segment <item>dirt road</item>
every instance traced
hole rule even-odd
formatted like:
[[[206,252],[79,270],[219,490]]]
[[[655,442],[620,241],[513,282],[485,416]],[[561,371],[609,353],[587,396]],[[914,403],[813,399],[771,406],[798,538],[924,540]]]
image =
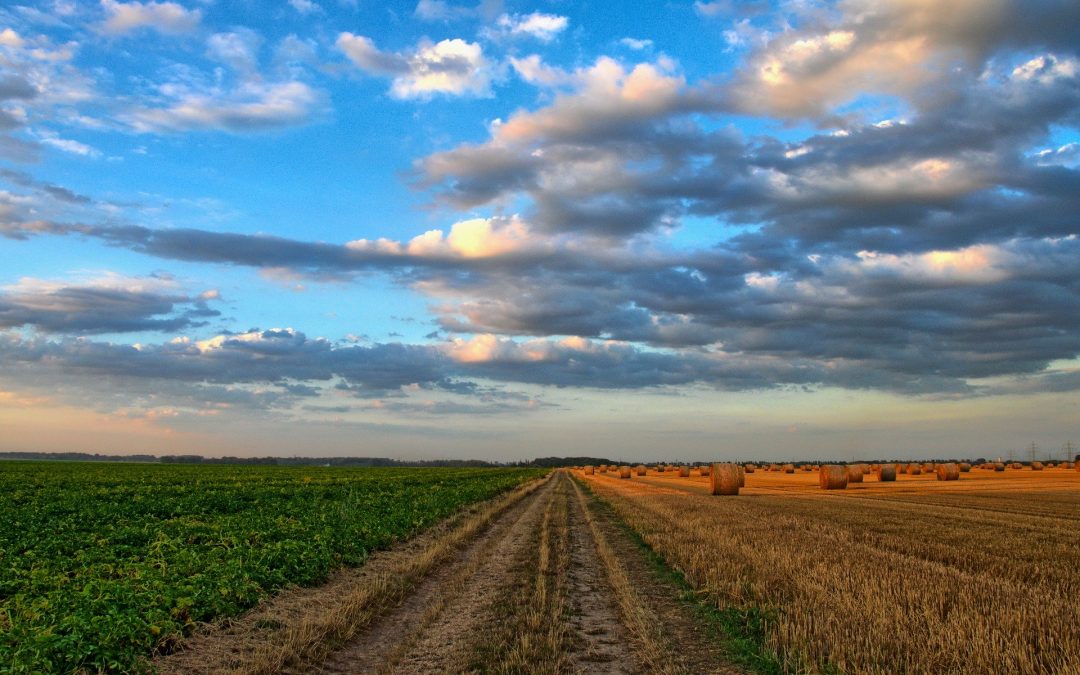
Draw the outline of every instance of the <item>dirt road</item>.
[[[209,630],[189,640],[183,649],[154,663],[163,673],[458,673],[462,672],[633,673],[735,673],[741,670],[726,663],[722,651],[693,620],[675,588],[657,577],[640,549],[610,514],[563,472],[555,472],[550,478],[477,508],[393,550],[374,555],[362,569],[344,571],[321,588],[295,590],[278,597],[231,624]]]

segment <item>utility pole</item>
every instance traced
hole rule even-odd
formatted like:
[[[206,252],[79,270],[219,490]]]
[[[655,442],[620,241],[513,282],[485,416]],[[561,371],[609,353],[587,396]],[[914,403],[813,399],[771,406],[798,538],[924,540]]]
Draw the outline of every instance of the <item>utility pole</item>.
[[[1033,441],[1028,447],[1031,462],[1034,462],[1036,454],[1038,447]]]
[[[1064,461],[1069,462],[1073,461],[1073,454],[1074,446],[1070,439],[1062,446],[1062,450],[1064,455]]]

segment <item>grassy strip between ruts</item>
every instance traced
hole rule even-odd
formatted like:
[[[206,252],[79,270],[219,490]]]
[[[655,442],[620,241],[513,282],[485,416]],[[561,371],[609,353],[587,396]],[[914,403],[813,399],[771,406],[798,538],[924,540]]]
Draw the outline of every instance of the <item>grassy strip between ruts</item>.
[[[592,506],[611,518],[618,526],[642,551],[649,563],[651,570],[658,579],[679,589],[679,599],[693,611],[694,615],[705,627],[710,636],[720,641],[732,661],[757,673],[773,675],[784,672],[782,665],[765,647],[765,624],[770,618],[769,610],[759,607],[720,607],[697,593],[679,570],[672,567],[628,524],[620,518],[611,505],[595,494],[587,483],[575,477],[575,481],[580,485],[589,497]]]
[[[528,544],[518,558],[512,562],[517,581],[505,589],[494,605],[494,620],[479,637],[467,672],[500,673],[558,673],[575,672],[568,660],[568,644],[571,639],[567,604],[565,571],[569,564],[568,480],[556,474],[557,481],[538,525],[528,532]]]

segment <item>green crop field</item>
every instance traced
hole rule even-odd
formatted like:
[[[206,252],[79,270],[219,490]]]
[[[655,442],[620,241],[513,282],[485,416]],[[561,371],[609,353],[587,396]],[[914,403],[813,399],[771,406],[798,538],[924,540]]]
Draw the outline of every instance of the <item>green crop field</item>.
[[[291,584],[310,585],[323,581],[335,567],[361,564],[371,551],[382,548],[446,517],[463,506],[493,496],[543,472],[535,469],[364,469],[90,463],[0,462],[0,673],[136,671],[143,659],[200,623],[238,614],[272,592]]]

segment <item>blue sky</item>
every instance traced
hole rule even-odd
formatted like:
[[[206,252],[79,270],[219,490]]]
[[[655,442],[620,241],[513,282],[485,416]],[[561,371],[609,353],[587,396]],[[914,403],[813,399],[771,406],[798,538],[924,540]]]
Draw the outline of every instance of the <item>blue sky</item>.
[[[1077,434],[1080,338],[1080,171],[1080,10],[1073,2],[965,0],[946,9],[925,0],[821,2],[693,2],[615,3],[289,0],[275,3],[54,1],[0,7],[0,449],[516,458],[593,451],[627,458],[848,457],[999,455],[1034,441],[1051,453]]]

